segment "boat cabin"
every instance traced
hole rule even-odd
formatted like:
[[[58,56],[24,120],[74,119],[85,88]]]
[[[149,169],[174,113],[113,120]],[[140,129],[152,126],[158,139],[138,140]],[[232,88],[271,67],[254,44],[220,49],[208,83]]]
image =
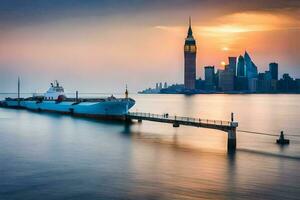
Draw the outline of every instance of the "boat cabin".
[[[55,83],[51,83],[51,87],[48,90],[44,95],[44,100],[56,100],[60,97],[65,97],[64,89],[63,87],[59,85],[58,81],[53,82]]]

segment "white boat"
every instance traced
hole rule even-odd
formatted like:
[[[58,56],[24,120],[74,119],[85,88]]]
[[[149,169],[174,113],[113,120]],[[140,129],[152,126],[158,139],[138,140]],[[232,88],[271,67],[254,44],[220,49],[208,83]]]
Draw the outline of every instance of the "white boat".
[[[42,112],[42,111],[55,112],[82,116],[102,118],[124,118],[128,112],[130,108],[134,106],[135,100],[128,97],[128,92],[126,87],[125,98],[117,98],[112,96],[105,98],[78,98],[76,94],[76,98],[67,98],[64,92],[64,88],[56,81],[55,81],[48,90],[43,96],[35,96],[27,98],[7,98],[1,102],[2,106],[16,108],[22,108]]]

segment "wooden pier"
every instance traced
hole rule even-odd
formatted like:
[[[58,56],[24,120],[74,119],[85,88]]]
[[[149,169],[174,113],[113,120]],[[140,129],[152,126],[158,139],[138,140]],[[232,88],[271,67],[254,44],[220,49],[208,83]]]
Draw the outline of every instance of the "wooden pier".
[[[238,126],[238,122],[234,122],[233,117],[233,112],[232,114],[231,121],[213,120],[204,119],[200,118],[182,117],[178,116],[170,116],[167,114],[162,115],[149,113],[135,112],[129,112],[126,116],[127,120],[139,120],[137,121],[141,122],[144,120],[156,122],[173,124],[173,127],[178,127],[181,125],[199,127],[220,130],[226,132],[228,136],[227,146],[228,152],[234,152],[236,149],[236,129]]]

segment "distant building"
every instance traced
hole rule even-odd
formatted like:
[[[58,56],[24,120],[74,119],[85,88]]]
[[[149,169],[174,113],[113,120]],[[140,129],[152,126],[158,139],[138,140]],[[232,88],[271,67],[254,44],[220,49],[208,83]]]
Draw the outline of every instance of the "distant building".
[[[271,92],[276,92],[277,90],[278,81],[276,80],[271,80]]]
[[[205,68],[204,66],[205,72],[205,90],[215,90],[215,67],[213,66],[206,66]]]
[[[274,63],[270,63],[269,66],[269,70],[271,74],[272,78],[272,80],[278,80],[278,63],[272,62]]]
[[[250,78],[252,79],[248,79],[248,88],[250,92],[255,93],[257,92],[257,78]]]
[[[198,90],[205,90],[205,80],[203,80],[200,78],[196,80],[196,83],[195,88]]]
[[[229,68],[229,64],[226,64],[225,66],[225,70],[231,70]]]
[[[215,82],[216,90],[220,90],[219,85],[219,71],[221,70],[218,69],[215,74],[214,79],[215,77]]]
[[[228,68],[224,69],[226,70],[219,70],[218,73],[219,77],[218,78],[219,89],[222,91],[233,91],[234,89],[234,72],[232,71]]]
[[[300,79],[296,79],[295,81],[296,81],[297,92],[300,93]]]
[[[160,93],[167,94],[176,94],[181,93],[184,89],[184,85],[182,84],[174,84],[165,89],[160,90]]]
[[[195,89],[196,71],[196,53],[197,51],[195,39],[194,40],[191,26],[191,19],[189,19],[189,25],[188,32],[187,36],[185,40],[184,51],[184,83],[185,89],[189,90],[193,90]]]
[[[238,59],[237,70],[237,77],[244,77],[246,76],[245,67],[245,63],[244,59],[242,55],[240,55]]]
[[[273,91],[272,90],[272,80],[271,73],[268,71],[264,72],[266,73],[259,73],[258,76],[256,87],[257,92],[265,93]]]
[[[244,58],[246,70],[246,76],[249,78],[247,79],[257,78],[258,72],[257,66],[255,65],[247,52],[245,50]]]
[[[234,76],[236,76],[236,72],[237,58],[235,57],[228,57],[229,61],[229,68],[232,72],[233,70]]]
[[[296,92],[297,90],[297,81],[295,81],[292,77],[291,78],[289,74],[283,74],[283,76],[278,82],[278,90],[281,92],[287,93]]]
[[[270,71],[265,71],[264,76],[263,75],[264,80],[272,80],[272,75]]]
[[[156,85],[155,89],[158,90],[159,90],[159,84],[157,82]]]
[[[162,86],[162,82],[160,82],[159,85],[159,90],[163,89]]]
[[[249,89],[248,84],[249,84],[248,82],[248,78],[243,76],[238,76],[236,79],[235,89],[238,91],[247,91]]]

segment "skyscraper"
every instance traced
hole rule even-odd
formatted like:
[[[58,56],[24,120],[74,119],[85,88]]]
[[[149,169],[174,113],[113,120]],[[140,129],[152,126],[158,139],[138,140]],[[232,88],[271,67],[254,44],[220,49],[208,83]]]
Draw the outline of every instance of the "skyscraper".
[[[214,90],[215,88],[215,70],[214,66],[206,66],[205,69],[205,89],[208,90]]]
[[[238,59],[237,70],[237,76],[240,77],[245,77],[245,63],[244,59],[242,55],[240,55]]]
[[[234,89],[234,75],[233,71],[230,70],[229,67],[223,70],[219,70],[218,79],[219,89],[222,91],[233,91]]]
[[[229,61],[229,69],[234,73],[234,77],[236,74],[236,62],[237,58],[235,57],[228,57]]]
[[[188,32],[187,36],[185,40],[184,51],[184,83],[185,89],[187,89],[191,90],[195,89],[196,71],[196,51],[197,51],[195,39],[194,40],[191,26],[191,20],[189,17],[189,25]]]
[[[258,74],[257,66],[255,65],[247,52],[245,50],[244,58],[246,69],[246,76],[249,78],[247,79],[257,78]]]
[[[278,63],[273,62],[275,63],[270,63],[269,66],[269,70],[271,74],[272,80],[278,80]]]

